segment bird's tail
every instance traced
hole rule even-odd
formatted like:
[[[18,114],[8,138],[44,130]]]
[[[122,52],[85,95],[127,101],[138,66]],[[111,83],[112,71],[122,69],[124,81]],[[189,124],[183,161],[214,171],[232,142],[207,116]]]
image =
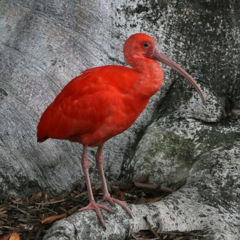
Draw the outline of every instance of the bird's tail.
[[[37,137],[37,142],[41,143],[48,139],[50,137],[44,136],[46,137],[40,138]]]
[[[40,119],[40,120],[37,127],[37,141],[41,143],[42,142],[43,142],[49,138],[48,133],[49,124],[50,124],[49,120],[50,120],[48,116],[49,116],[48,112],[48,108],[47,108]]]

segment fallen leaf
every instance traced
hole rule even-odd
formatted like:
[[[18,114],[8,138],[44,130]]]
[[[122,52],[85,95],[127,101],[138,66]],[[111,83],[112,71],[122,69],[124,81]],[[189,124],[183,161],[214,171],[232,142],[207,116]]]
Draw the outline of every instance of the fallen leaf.
[[[10,234],[3,236],[0,240],[9,240]]]
[[[67,214],[65,213],[62,214],[48,217],[41,221],[42,224],[51,223],[59,219],[66,217]]]
[[[20,237],[18,233],[17,232],[13,232],[10,237],[9,240],[20,240]]]
[[[114,192],[114,197],[115,197],[120,200],[124,201],[125,199],[125,192],[121,191],[120,187],[118,186],[113,185],[112,188]]]
[[[136,203],[137,204],[142,204],[146,203],[147,199],[143,197],[142,197],[138,199]]]
[[[4,237],[0,239],[1,240],[20,240],[19,234],[15,232],[11,233],[13,234],[10,234],[3,236]]]
[[[148,198],[147,201],[148,203],[152,203],[160,201],[163,197],[161,196],[157,196],[159,197],[152,198]]]
[[[34,194],[33,195],[31,198],[32,201],[36,201],[41,199],[43,195],[43,193],[41,192],[37,192]]]

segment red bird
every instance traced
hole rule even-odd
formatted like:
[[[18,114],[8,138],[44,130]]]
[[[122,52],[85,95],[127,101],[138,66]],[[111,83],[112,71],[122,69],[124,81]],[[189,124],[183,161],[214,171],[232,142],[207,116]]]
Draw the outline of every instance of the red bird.
[[[110,196],[107,186],[104,174],[102,159],[103,144],[109,139],[121,133],[130,127],[145,108],[151,96],[155,94],[161,87],[164,73],[158,62],[159,61],[171,67],[182,75],[195,87],[205,105],[205,100],[200,88],[192,77],[176,63],[171,60],[165,55],[157,50],[155,40],[146,34],[138,33],[129,37],[124,44],[124,54],[126,61],[132,68],[112,65],[93,68],[85,71],[79,76],[75,78],[66,85],[60,93],[44,112],[37,127],[37,134],[38,142],[43,142],[49,138],[64,139],[74,142],[80,142],[83,146],[83,152],[81,161],[85,176],[89,200],[89,205],[79,210],[84,210],[88,209],[95,210],[100,219],[101,223],[105,226],[100,207],[112,213],[112,210],[105,206],[95,202],[91,186],[88,170],[89,164],[86,154],[88,146],[97,147],[96,162],[100,172],[104,196],[102,201],[108,201],[113,205],[116,203],[123,207],[130,214],[132,213],[125,203]]]

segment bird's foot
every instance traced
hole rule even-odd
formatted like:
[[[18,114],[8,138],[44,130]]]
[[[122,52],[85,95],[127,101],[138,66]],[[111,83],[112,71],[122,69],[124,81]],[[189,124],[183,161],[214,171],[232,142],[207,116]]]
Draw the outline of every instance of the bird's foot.
[[[131,215],[131,211],[128,207],[126,203],[110,196],[111,195],[105,195],[102,199],[102,201],[108,201],[113,207],[115,204],[115,203],[119,205],[124,209]]]
[[[88,210],[94,210],[98,216],[103,226],[105,227],[105,223],[102,216],[100,209],[100,208],[104,208],[103,209],[112,213],[114,212],[109,208],[103,205],[96,203],[96,201],[95,200],[91,200],[87,206],[80,209],[79,210],[79,211]]]

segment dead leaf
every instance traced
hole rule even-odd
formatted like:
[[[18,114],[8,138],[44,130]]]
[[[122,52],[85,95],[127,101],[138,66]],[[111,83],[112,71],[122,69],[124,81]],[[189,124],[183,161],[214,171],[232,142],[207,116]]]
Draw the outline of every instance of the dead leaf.
[[[122,192],[119,186],[117,186],[113,185],[112,188],[114,192],[114,197],[115,197],[120,200],[125,201],[125,193],[123,190]]]
[[[66,217],[68,215],[65,213],[62,214],[48,217],[41,221],[42,225],[43,224],[51,223],[59,219]]]
[[[3,236],[4,237],[0,239],[1,240],[20,240],[19,234],[15,232],[11,233],[13,234],[10,234]]]
[[[10,237],[9,240],[20,240],[20,237],[18,233],[17,232],[13,232]]]
[[[3,236],[0,240],[9,240],[10,234]]]
[[[137,204],[143,204],[147,202],[147,199],[144,197],[142,197],[138,199],[136,203]]]
[[[36,201],[41,199],[43,195],[43,193],[41,192],[37,192],[31,197],[31,201]]]
[[[164,197],[162,196],[157,196],[159,197],[152,198],[148,198],[147,201],[149,203],[153,203],[159,201]]]

